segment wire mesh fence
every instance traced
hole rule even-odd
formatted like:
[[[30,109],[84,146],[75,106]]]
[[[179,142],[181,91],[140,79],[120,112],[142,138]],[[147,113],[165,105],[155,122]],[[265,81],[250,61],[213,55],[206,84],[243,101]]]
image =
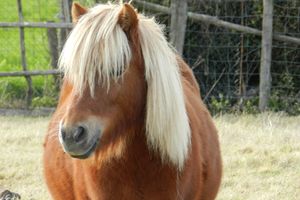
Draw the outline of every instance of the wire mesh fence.
[[[183,57],[192,68],[200,85],[202,96],[212,111],[214,112],[234,110],[251,111],[257,111],[259,90],[259,79],[261,52],[261,37],[252,34],[237,32],[231,29],[211,25],[188,19],[187,24]],[[278,41],[274,40],[272,50],[271,74],[272,78],[272,83],[270,103],[270,109],[277,111],[282,110],[292,113],[299,113],[300,99],[300,50],[299,45],[292,43]],[[252,0],[209,0],[195,1],[189,1],[189,11],[214,16],[222,20],[262,30],[262,20],[263,6],[262,1]],[[274,0],[273,30],[275,34],[281,34],[300,38],[300,2],[293,0]],[[169,26],[169,15],[157,14],[158,19]],[[170,1],[150,1],[153,3],[159,3],[165,6],[169,5]],[[152,12],[144,8],[148,12]]]
[[[209,108],[214,112],[237,110],[242,111],[256,111],[258,104],[260,63],[261,55],[261,36],[236,31],[231,29],[200,22],[189,17],[186,26],[183,57],[193,70],[200,86],[202,96]],[[271,96],[269,100],[269,109],[277,111],[286,111],[293,114],[300,113],[300,45],[295,43],[273,40],[271,68],[272,85],[271,90]],[[225,21],[262,30],[263,3],[258,0],[188,0],[188,11],[213,16]],[[25,28],[26,59],[29,70],[52,69],[47,29],[41,28]],[[300,38],[300,2],[296,0],[274,0],[273,30],[275,34],[280,34]],[[0,28],[0,71],[14,71],[21,70],[20,44],[18,28]],[[61,1],[53,0],[23,0],[24,21],[34,22],[61,21]],[[52,75],[47,77],[33,77],[34,92],[33,105],[53,105],[58,95],[53,83]],[[26,92],[26,86],[24,78],[0,78],[0,90],[1,106],[9,106],[13,102],[8,99],[24,99]],[[18,22],[17,5],[16,1],[0,1],[0,22]],[[166,25],[166,36],[170,31],[170,14],[156,10],[136,0],[132,2],[139,11],[155,16],[158,21]],[[170,0],[150,0],[146,2],[161,6],[170,7]],[[87,0],[79,1],[88,7],[105,1]],[[58,37],[62,29],[57,30]]]

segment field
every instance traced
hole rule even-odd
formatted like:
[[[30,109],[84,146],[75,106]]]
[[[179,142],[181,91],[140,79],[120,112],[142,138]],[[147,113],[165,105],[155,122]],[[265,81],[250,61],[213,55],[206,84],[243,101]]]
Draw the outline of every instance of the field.
[[[219,131],[223,157],[224,171],[222,186],[217,200],[294,200],[299,199],[300,193],[300,184],[299,180],[300,176],[300,116],[296,117],[291,117],[280,114],[267,113],[258,115],[225,115],[216,117],[215,121]],[[47,117],[34,118],[30,117],[6,117],[0,116],[0,133],[1,137],[0,144],[0,185],[12,190],[21,194],[22,199],[43,200],[50,199],[47,193],[42,174],[42,164],[41,159],[43,139],[49,118]]]
[[[26,59],[27,65],[29,70],[44,70],[51,69],[48,44],[47,29],[39,28],[25,28],[25,37]],[[19,28],[0,28],[0,72],[15,71],[22,71],[20,51]],[[22,0],[23,13],[24,17],[24,21],[33,22],[59,21],[59,12],[60,6],[59,1],[55,0]],[[0,77],[0,107],[24,107],[25,103],[24,99],[26,94],[27,87],[26,82],[24,77],[10,77],[4,78]],[[52,76],[37,76],[32,77],[33,85],[33,106],[54,106],[55,99],[57,96],[53,82]],[[18,16],[17,1],[2,0],[0,3],[0,22],[18,22]],[[80,2],[86,5],[92,4],[93,0],[81,0]]]

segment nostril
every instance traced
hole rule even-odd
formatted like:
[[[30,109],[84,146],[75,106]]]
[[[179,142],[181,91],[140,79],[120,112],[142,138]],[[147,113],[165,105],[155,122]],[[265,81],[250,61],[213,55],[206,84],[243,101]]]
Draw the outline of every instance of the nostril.
[[[60,131],[61,133],[61,137],[63,141],[65,140],[66,136],[66,130],[63,128],[62,127]]]
[[[78,126],[74,132],[73,137],[73,138],[76,143],[78,143],[85,138],[86,132],[84,127],[80,126],[79,127]]]

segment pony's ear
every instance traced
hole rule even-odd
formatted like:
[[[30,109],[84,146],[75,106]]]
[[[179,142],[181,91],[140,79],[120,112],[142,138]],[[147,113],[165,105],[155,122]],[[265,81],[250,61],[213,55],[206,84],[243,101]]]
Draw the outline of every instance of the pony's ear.
[[[72,6],[72,10],[71,12],[72,16],[72,20],[75,24],[78,21],[79,17],[85,14],[86,12],[87,14],[87,9],[79,4],[80,3],[74,2],[73,2]]]
[[[136,26],[138,22],[138,17],[137,13],[133,7],[130,4],[126,3],[125,3],[119,15],[119,19],[118,22],[124,31],[127,32],[132,28]]]

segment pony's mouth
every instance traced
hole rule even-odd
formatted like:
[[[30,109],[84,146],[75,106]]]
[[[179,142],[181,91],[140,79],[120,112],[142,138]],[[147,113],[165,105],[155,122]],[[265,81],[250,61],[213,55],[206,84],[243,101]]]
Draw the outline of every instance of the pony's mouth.
[[[71,153],[70,154],[71,157],[79,159],[85,159],[87,158],[94,152],[98,145],[99,141],[99,139],[98,139],[96,140],[95,140],[94,144],[90,146],[90,147],[85,153],[78,155],[77,153],[76,155]]]

